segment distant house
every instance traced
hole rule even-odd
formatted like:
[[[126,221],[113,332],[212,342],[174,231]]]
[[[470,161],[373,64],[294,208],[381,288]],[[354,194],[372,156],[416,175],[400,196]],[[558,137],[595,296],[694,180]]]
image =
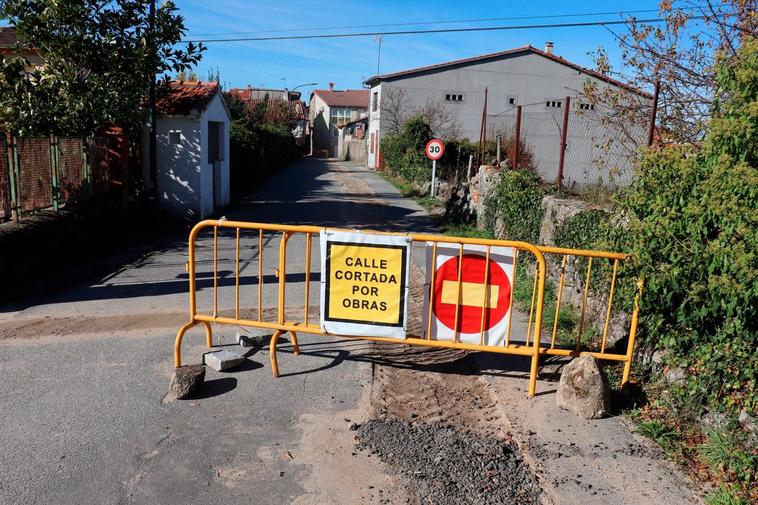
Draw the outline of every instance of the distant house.
[[[229,90],[229,94],[234,96],[245,102],[251,107],[264,103],[268,105],[271,112],[278,111],[283,117],[275,118],[280,121],[288,120],[293,123],[292,132],[297,145],[304,145],[308,132],[307,109],[305,103],[300,99],[301,93],[297,91],[293,92],[286,89],[256,88],[249,86],[245,88],[233,88]]]
[[[365,134],[368,126],[368,116],[364,116],[339,127],[337,157],[344,160],[348,160],[365,163],[367,150],[366,145],[366,138]]]
[[[314,152],[327,149],[329,156],[338,157],[338,128],[367,114],[368,110],[368,100],[369,94],[368,90],[334,90],[334,84],[330,82],[328,90],[314,90],[311,95],[309,106],[309,119],[311,127]]]
[[[192,220],[202,219],[230,202],[229,135],[230,114],[217,82],[172,81],[164,88],[159,91],[156,107],[159,115],[156,123],[157,139],[157,171],[155,184],[158,197],[162,205],[174,214]],[[149,159],[149,143],[146,135],[144,143],[143,171],[146,184],[150,186]]]
[[[23,56],[29,63],[25,70],[29,71],[44,64],[44,59],[36,48],[26,48],[22,40],[20,45],[15,27],[0,27],[0,55],[4,58],[10,58],[19,56]],[[19,51],[19,46],[22,49]]]
[[[368,138],[368,167],[379,168],[381,163],[381,139],[388,134],[382,106],[392,104],[393,100],[383,100],[392,94],[404,96],[406,110],[415,110],[433,101],[451,113],[460,126],[460,136],[478,142],[481,127],[485,93],[487,87],[487,108],[488,138],[492,139],[497,128],[513,129],[516,106],[523,108],[521,138],[526,140],[533,151],[538,173],[543,180],[554,182],[560,153],[559,138],[566,95],[571,98],[570,120],[567,140],[565,185],[579,189],[596,183],[625,185],[632,180],[631,164],[621,151],[626,148],[617,143],[608,150],[608,145],[615,141],[614,134],[597,121],[594,106],[583,98],[584,85],[588,83],[602,89],[610,87],[630,91],[640,107],[649,106],[652,97],[608,76],[582,67],[553,54],[553,44],[548,42],[544,51],[531,46],[526,46],[499,52],[371,77],[364,83],[371,87]],[[643,140],[645,135],[644,128],[630,128],[628,135]],[[604,159],[618,166],[614,167],[603,166]]]

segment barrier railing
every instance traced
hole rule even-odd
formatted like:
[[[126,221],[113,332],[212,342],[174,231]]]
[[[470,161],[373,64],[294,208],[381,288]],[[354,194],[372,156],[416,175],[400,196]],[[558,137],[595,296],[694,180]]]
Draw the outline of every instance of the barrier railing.
[[[313,240],[323,231],[324,227],[231,221],[223,220],[204,220],[193,227],[189,237],[189,254],[187,268],[189,275],[189,321],[178,330],[174,346],[174,361],[177,368],[182,364],[181,347],[184,334],[194,326],[204,325],[207,347],[213,347],[213,331],[210,323],[268,329],[273,331],[270,341],[269,354],[274,377],[280,376],[276,353],[278,338],[285,333],[290,334],[294,355],[299,354],[298,333],[320,335],[345,336],[325,332],[309,313],[312,308]],[[429,326],[403,339],[371,336],[347,336],[355,339],[430,347],[490,352],[531,357],[528,396],[535,395],[540,355],[577,356],[590,353],[600,359],[626,362],[622,383],[628,381],[637,324],[637,308],[633,312],[626,353],[611,353],[606,349],[604,336],[601,351],[582,351],[579,346],[569,349],[556,346],[557,320],[561,302],[559,289],[558,309],[550,342],[543,341],[542,328],[547,269],[546,254],[563,256],[564,270],[567,255],[615,260],[606,329],[609,323],[618,263],[626,258],[623,254],[542,247],[519,241],[477,239],[418,233],[365,232],[377,235],[393,235],[407,237],[413,246],[431,247],[432,264],[436,263],[438,243],[458,245],[458,272],[460,272],[465,245],[482,247],[488,261],[493,247],[506,247],[515,249],[511,298],[516,290],[516,261],[533,269],[533,284],[527,331],[525,335],[511,335],[510,320],[503,344],[493,345],[484,342],[485,309],[488,305],[489,288],[482,289],[483,297],[479,343],[461,342],[458,305],[456,305],[452,339],[448,340],[433,339],[431,328],[433,304],[428,302],[415,322],[423,318]],[[210,228],[212,232],[212,258],[206,262],[212,266],[212,284],[205,282],[212,291],[209,310],[198,311],[198,252],[195,246],[200,232]],[[301,308],[287,308],[288,284],[288,245],[295,236],[304,238],[304,285],[298,294],[303,300]],[[219,232],[231,231],[233,258],[221,259],[233,263],[233,291],[233,305],[220,312],[220,287],[232,288],[231,279],[219,270]],[[253,293],[257,293],[255,303],[241,303],[241,241],[248,241],[257,255],[255,274],[244,278],[244,283],[253,284]],[[264,271],[272,267],[265,262],[266,251],[273,252],[272,240],[278,236],[278,257],[275,262],[276,306],[273,311],[264,303],[266,278]],[[416,276],[410,276],[410,292],[414,292],[414,285],[422,284],[423,294],[431,300],[435,283],[433,270],[419,282]],[[459,304],[464,285],[460,274],[456,279]],[[488,278],[487,266],[484,273],[485,285]],[[221,276],[227,286],[219,286]],[[510,319],[515,311],[511,302]],[[252,263],[246,262],[243,268],[247,269]],[[333,229],[329,231],[351,231]],[[581,338],[581,327],[577,339]]]

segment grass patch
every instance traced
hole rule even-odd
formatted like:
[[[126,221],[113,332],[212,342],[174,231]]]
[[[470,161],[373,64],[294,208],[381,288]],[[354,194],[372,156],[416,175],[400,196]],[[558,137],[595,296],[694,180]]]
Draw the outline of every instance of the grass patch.
[[[479,229],[475,224],[457,223],[452,223],[446,222],[441,224],[442,231],[444,235],[467,238],[493,239],[494,238],[492,234],[486,230]]]
[[[758,457],[743,450],[743,442],[737,439],[736,430],[730,430],[724,433],[712,431],[708,433],[706,442],[697,447],[700,457],[709,465],[712,472],[716,474],[722,474],[729,479],[747,485],[755,481],[758,464]]]
[[[705,500],[708,505],[750,505],[748,500],[739,496],[728,486],[722,485],[714,492],[708,495]]]
[[[423,194],[412,184],[402,179],[395,177],[384,172],[379,172],[380,176],[399,190],[403,196],[411,198],[426,210],[430,211],[443,205],[443,203],[437,198],[427,194]]]
[[[661,446],[667,454],[672,455],[680,448],[680,434],[673,428],[667,424],[661,421],[653,419],[649,420],[641,421],[636,428],[635,432],[654,440]]]

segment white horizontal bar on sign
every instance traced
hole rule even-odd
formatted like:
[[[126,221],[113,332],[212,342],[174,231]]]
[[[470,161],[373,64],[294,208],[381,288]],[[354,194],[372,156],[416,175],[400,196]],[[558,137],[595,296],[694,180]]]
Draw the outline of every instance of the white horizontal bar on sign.
[[[485,284],[481,283],[461,282],[461,305],[481,307],[485,296]],[[442,285],[441,302],[447,304],[458,304],[458,281],[444,280]],[[491,309],[497,307],[499,291],[499,285],[486,285],[488,291],[486,308]]]

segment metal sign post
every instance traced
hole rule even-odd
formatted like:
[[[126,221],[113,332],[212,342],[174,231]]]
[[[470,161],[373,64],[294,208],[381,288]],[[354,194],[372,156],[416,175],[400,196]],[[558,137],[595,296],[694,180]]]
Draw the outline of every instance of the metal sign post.
[[[433,139],[428,141],[425,147],[425,154],[432,162],[432,172],[430,196],[435,197],[436,172],[436,161],[441,158],[444,153],[444,143],[439,139]]]
[[[432,172],[431,185],[430,196],[434,197],[435,193],[436,168],[436,160],[432,160]]]

